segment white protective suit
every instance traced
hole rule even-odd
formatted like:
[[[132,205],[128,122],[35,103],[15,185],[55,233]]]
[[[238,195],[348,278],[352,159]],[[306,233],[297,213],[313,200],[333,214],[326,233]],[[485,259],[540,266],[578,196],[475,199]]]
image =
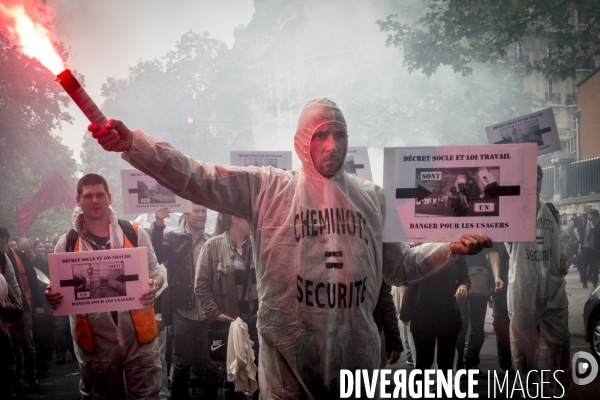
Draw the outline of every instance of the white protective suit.
[[[537,213],[536,228],[536,242],[507,243],[506,248],[510,255],[508,280],[507,303],[510,319],[510,337],[512,358],[516,369],[523,379],[530,370],[538,370],[539,339],[537,329],[539,323],[539,334],[545,341],[547,347],[545,369],[566,371],[561,376],[564,387],[568,382],[570,347],[570,340],[568,324],[568,301],[565,289],[565,279],[560,276],[560,258],[566,258],[566,251],[559,240],[559,226],[549,208],[540,200],[541,206]],[[550,377],[550,391],[560,396],[562,389],[556,385],[556,381]]]
[[[423,278],[455,260],[448,244],[430,244],[411,249],[398,243],[383,247],[382,234],[385,206],[381,188],[366,180],[348,175],[343,166],[332,178],[325,178],[317,172],[310,156],[309,146],[313,133],[322,124],[333,122],[346,126],[342,113],[332,101],[323,98],[308,102],[300,115],[294,142],[295,149],[302,163],[301,170],[285,171],[269,167],[226,167],[193,160],[169,145],[134,130],[132,148],[122,156],[136,168],[150,175],[177,194],[214,210],[244,218],[249,222],[252,232],[259,302],[257,327],[260,335],[259,386],[261,398],[293,399],[339,395],[339,369],[372,369],[380,367],[380,339],[372,315],[378,297],[382,276],[395,285]]]
[[[161,383],[161,364],[159,355],[158,338],[147,344],[138,343],[137,336],[130,311],[118,311],[118,326],[109,312],[87,314],[91,327],[95,350],[91,353],[83,350],[74,342],[76,354],[84,371],[85,378],[92,387],[94,399],[125,399],[125,389],[131,399],[157,399]],[[149,237],[143,229],[138,229],[138,247],[146,247],[148,251],[148,263],[149,277],[161,272]],[[75,207],[73,215],[73,225],[80,237],[80,251],[93,251],[90,238],[83,225],[83,216],[80,207]],[[110,230],[109,242],[112,249],[123,247],[123,233],[119,225],[115,211],[109,206]],[[62,235],[57,244],[54,252],[61,253],[66,249],[66,235]],[[73,338],[75,338],[75,316],[71,314],[70,319]],[[80,390],[84,396],[85,390],[80,381]],[[124,373],[126,382],[122,381]]]

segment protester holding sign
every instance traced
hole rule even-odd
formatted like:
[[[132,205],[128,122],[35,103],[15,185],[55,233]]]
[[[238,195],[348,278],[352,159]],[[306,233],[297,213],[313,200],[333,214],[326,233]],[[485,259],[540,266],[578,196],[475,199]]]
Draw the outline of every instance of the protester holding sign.
[[[149,237],[143,229],[137,230],[135,238],[128,238],[120,224],[116,214],[110,206],[111,198],[106,180],[101,175],[89,174],[80,179],[77,186],[77,203],[79,207],[75,209],[73,216],[74,231],[61,237],[56,247],[56,253],[84,251],[98,251],[112,248],[143,247],[147,249],[148,263],[146,267],[151,278],[148,282],[150,288],[140,297],[146,309],[80,314],[71,317],[72,325],[75,325],[75,336],[83,361],[84,376],[92,386],[94,398],[109,399],[125,399],[126,394],[132,399],[156,399],[160,388],[161,370],[157,338],[158,331],[152,307],[156,290],[162,286],[163,280]],[[53,292],[50,284],[46,291],[46,298],[53,309],[58,306],[63,298],[60,292]]]

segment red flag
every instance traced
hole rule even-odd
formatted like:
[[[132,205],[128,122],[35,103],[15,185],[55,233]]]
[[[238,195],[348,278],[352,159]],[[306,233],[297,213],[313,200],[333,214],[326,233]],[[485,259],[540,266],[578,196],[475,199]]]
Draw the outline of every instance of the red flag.
[[[18,235],[21,236],[32,224],[40,213],[55,206],[63,206],[69,209],[73,209],[76,205],[76,197],[77,193],[74,185],[67,181],[54,169],[44,182],[37,192],[25,202],[17,206],[17,215]]]

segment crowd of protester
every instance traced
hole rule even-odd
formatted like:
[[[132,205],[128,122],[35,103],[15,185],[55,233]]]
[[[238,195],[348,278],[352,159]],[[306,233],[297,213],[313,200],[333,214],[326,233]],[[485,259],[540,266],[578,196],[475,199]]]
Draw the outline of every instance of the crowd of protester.
[[[213,167],[201,165],[191,174],[222,175],[224,181],[210,193],[197,189],[203,202],[234,213],[220,212],[214,236],[205,231],[207,208],[199,203],[181,217],[179,227],[168,232],[164,223],[170,210],[158,210],[153,226],[146,231],[133,222],[119,220],[112,208],[108,184],[100,175],[88,174],[79,180],[73,230],[44,241],[21,237],[13,240],[6,229],[0,226],[2,276],[0,296],[14,308],[3,310],[0,321],[3,377],[2,396],[40,391],[38,379],[51,373],[49,363],[64,364],[68,358],[78,362],[80,373],[79,389],[82,399],[103,398],[217,399],[220,392],[224,399],[241,399],[244,391],[256,397],[279,393],[291,395],[337,391],[319,373],[332,367],[318,363],[337,363],[313,349],[290,360],[284,350],[306,342],[351,359],[367,350],[378,354],[365,354],[375,368],[397,363],[402,351],[406,350],[406,362],[420,369],[438,368],[445,370],[479,369],[480,353],[485,339],[484,322],[488,304],[492,304],[500,370],[513,374],[536,370],[540,339],[546,340],[547,368],[565,370],[560,382],[570,367],[564,362],[569,353],[568,312],[564,276],[569,265],[579,268],[582,286],[597,285],[600,242],[598,211],[586,204],[584,215],[559,215],[554,207],[539,198],[543,173],[538,165],[537,243],[495,243],[473,234],[456,243],[387,246],[383,243],[368,243],[378,235],[357,239],[384,260],[383,273],[373,274],[381,280],[371,285],[380,289],[373,304],[373,315],[363,317],[377,329],[378,340],[355,319],[357,326],[339,333],[342,314],[330,314],[336,324],[323,344],[311,336],[302,337],[297,334],[313,323],[313,331],[323,330],[317,314],[299,321],[289,309],[276,310],[277,302],[269,303],[265,291],[291,294],[292,304],[335,311],[364,303],[367,278],[333,290],[333,306],[328,285],[296,276],[279,286],[267,280],[261,296],[256,251],[282,258],[276,262],[298,262],[287,255],[301,239],[277,238],[277,224],[261,231],[273,243],[258,240],[243,213],[234,208],[244,194],[239,169],[206,171]],[[52,315],[62,299],[59,289],[48,285],[48,253],[139,247],[148,248],[149,287],[140,299],[147,309],[61,317]],[[318,123],[300,120],[297,146],[310,146],[309,172],[311,184],[339,176],[340,160],[327,158],[313,149],[313,135],[323,143],[332,140],[347,141],[345,122],[335,103],[321,99],[315,104]],[[561,250],[548,258],[532,261],[522,256],[542,241]],[[132,149],[126,157],[139,157],[137,167],[152,170],[143,158],[154,151]],[[281,192],[290,189],[289,199],[302,190],[280,177],[286,183],[273,192],[289,206]],[[226,339],[242,345],[231,361],[230,351],[218,351]],[[136,146],[160,146],[136,131]],[[334,122],[322,123],[323,109],[332,110]],[[317,236],[317,230],[310,231],[302,221],[301,236]],[[222,178],[196,176],[197,185]],[[347,337],[356,347],[335,349]],[[169,156],[179,162],[183,157],[168,147]],[[343,257],[342,252],[327,250],[325,257]],[[327,293],[322,305],[318,297],[319,289]],[[342,263],[327,263],[329,269],[341,268]],[[315,371],[305,371],[313,359]],[[305,357],[309,364],[299,364],[298,357]],[[272,314],[264,314],[265,300]],[[532,282],[523,277],[540,276]],[[351,195],[367,189],[357,187]],[[337,383],[334,372],[328,379]],[[189,197],[197,194],[191,187]],[[303,258],[309,250],[302,248]]]
[[[157,297],[155,308],[160,324],[164,377],[161,381],[160,398],[217,398],[217,389],[221,386],[224,399],[242,398],[227,379],[225,363],[211,360],[207,350],[208,325],[195,327],[184,321],[220,321],[227,325],[239,316],[248,324],[258,365],[258,334],[256,328],[256,313],[258,301],[247,221],[224,214],[219,214],[215,236],[205,232],[206,207],[194,205],[194,212],[183,214],[179,229],[165,232],[164,220],[168,215],[166,208],[156,213],[155,222],[148,231],[161,263],[182,266],[181,258],[192,257],[183,274],[171,267],[166,270],[170,280],[189,275],[197,264],[199,274],[189,281],[195,284],[195,295],[188,296],[198,305],[191,308],[192,317],[186,317],[174,295]],[[497,345],[499,367],[503,371],[514,373],[509,336],[509,317],[506,294],[508,280],[509,256],[503,243],[496,243],[493,248],[473,256],[461,256],[458,261],[433,278],[401,289],[383,283],[374,317],[381,332],[382,344],[382,366],[397,363],[401,352],[405,351],[406,363],[421,369],[478,369],[480,352],[484,341],[483,325],[488,305],[493,305],[493,323]],[[47,256],[53,252],[59,237],[55,235],[44,240],[21,237],[11,240],[7,230],[0,226],[0,232],[5,244],[2,270],[14,299],[22,308],[23,316],[8,328],[14,351],[14,365],[9,364],[12,390],[18,394],[36,393],[40,390],[38,379],[49,376],[49,362],[61,365],[69,358],[76,362],[73,340],[68,316],[54,316],[42,294],[47,285],[49,274]],[[560,214],[560,241],[566,247],[568,267],[579,270],[583,288],[589,283],[597,285],[598,263],[600,259],[595,252],[598,248],[598,211],[587,205],[583,214]],[[214,267],[225,262],[220,241],[225,240],[232,255],[231,279],[216,280]],[[178,235],[189,235],[189,248],[177,248]],[[227,289],[214,287],[214,282],[231,286]],[[226,293],[242,295],[231,298]],[[396,305],[392,299],[392,293],[397,298]],[[7,266],[14,270],[7,274]],[[426,296],[434,291],[437,296]],[[19,267],[26,269],[24,276]]]

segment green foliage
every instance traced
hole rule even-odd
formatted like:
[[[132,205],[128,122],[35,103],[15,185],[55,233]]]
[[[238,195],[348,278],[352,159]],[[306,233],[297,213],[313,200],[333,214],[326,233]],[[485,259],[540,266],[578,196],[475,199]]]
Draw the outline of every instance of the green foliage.
[[[77,164],[70,150],[56,137],[51,134],[52,129],[59,127],[65,122],[70,122],[72,118],[64,110],[70,99],[58,84],[54,82],[52,74],[37,62],[22,55],[15,49],[0,40],[0,216],[0,225],[5,226],[12,235],[16,235],[16,205],[24,202],[38,190],[44,180],[54,168],[66,179],[72,182],[76,181]],[[64,209],[57,207],[42,213],[26,233],[30,237],[43,238],[56,232],[65,232],[70,224],[70,211],[66,219]]]
[[[427,12],[411,24],[399,21],[396,15],[388,15],[386,19],[377,21],[382,31],[388,32],[386,45],[399,48],[403,51],[404,63],[409,71],[419,70],[429,76],[436,72],[439,66],[446,65],[464,76],[472,75],[474,63],[495,63],[501,60],[511,65],[520,72],[529,74],[537,70],[547,78],[562,80],[568,77],[575,77],[576,67],[585,57],[600,57],[600,2],[596,0],[498,0],[491,1],[471,0],[432,0]],[[506,53],[507,47],[529,33],[539,34],[544,31],[551,34],[547,57],[522,66]],[[574,21],[574,10],[577,10],[578,19]]]
[[[243,148],[251,149],[253,145],[252,133],[248,122],[251,118],[250,105],[253,99],[254,88],[246,83],[250,81],[248,68],[241,55],[216,39],[209,37],[207,33],[196,33],[189,31],[177,42],[175,50],[160,58],[147,61],[140,60],[137,65],[130,68],[128,77],[123,79],[108,78],[101,91],[106,100],[101,108],[107,117],[122,120],[132,129],[139,129],[159,139],[167,141],[194,158],[209,162],[229,164],[229,150]],[[112,184],[116,193],[120,194],[120,168],[132,168],[120,159],[119,155],[106,153],[86,134],[82,151],[83,172],[94,172],[105,176]],[[114,195],[116,212],[122,212],[120,195]],[[187,122],[190,117],[194,122]]]

